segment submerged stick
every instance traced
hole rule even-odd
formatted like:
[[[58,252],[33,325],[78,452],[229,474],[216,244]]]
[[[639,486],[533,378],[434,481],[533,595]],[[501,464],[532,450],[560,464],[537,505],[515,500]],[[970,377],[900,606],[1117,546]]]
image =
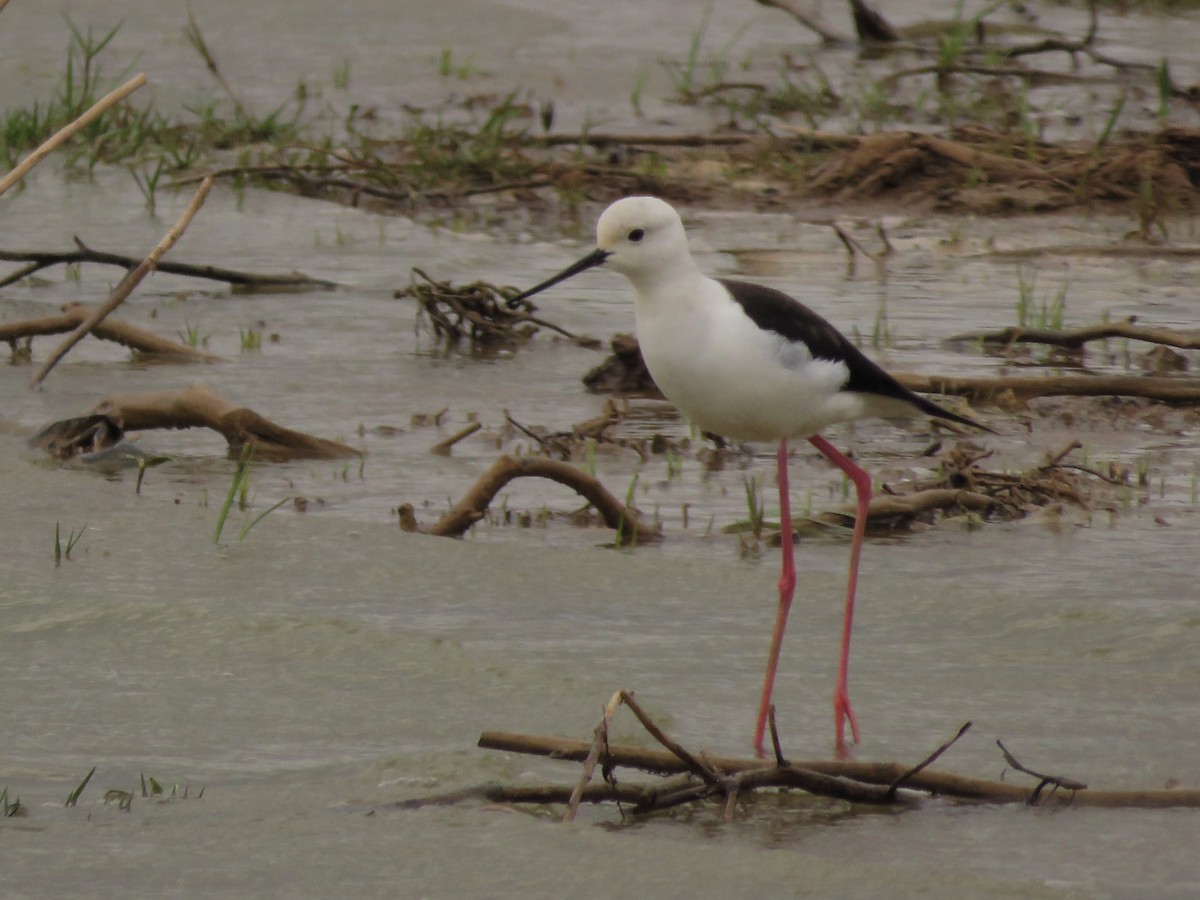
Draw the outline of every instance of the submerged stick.
[[[625,694],[624,690],[617,690],[606,705],[601,721],[596,727],[592,747],[584,760],[580,779],[568,798],[567,809],[563,817],[563,822],[573,821],[585,790],[588,786],[601,753],[608,743],[608,730],[614,715],[623,701]]]
[[[28,172],[55,149],[94,121],[107,110],[147,83],[147,79],[144,73],[139,73],[124,84],[104,96],[85,112],[46,140],[8,173],[0,182],[0,196],[23,178]]]
[[[98,424],[104,426],[104,446],[120,441],[126,431],[160,428],[174,429],[205,427],[217,432],[226,438],[232,453],[240,454],[245,445],[252,444],[257,458],[302,458],[329,459],[363,455],[362,451],[338,442],[316,437],[279,426],[251,409],[239,406],[202,384],[196,384],[185,389],[109,396],[103,400],[86,416],[54,423],[43,429],[29,443],[62,456],[62,449],[72,447],[81,430],[93,435]],[[89,445],[86,450],[102,449]]]
[[[481,476],[473,487],[434,525],[424,529],[426,533],[441,536],[460,536],[481,519],[498,492],[510,481],[519,477],[542,477],[570,487],[593,505],[609,528],[633,529],[638,542],[657,540],[661,535],[657,526],[642,522],[637,511],[627,506],[611,493],[596,479],[574,465],[560,461],[537,457],[518,457],[503,455]]]
[[[963,800],[1009,804],[1028,804],[1033,790],[1018,785],[967,777],[939,770],[926,769],[910,776],[911,767],[897,763],[822,760],[792,761],[789,767],[888,788],[899,779],[906,778],[905,788]],[[1055,794],[1040,798],[1040,805],[1066,805],[1123,808],[1166,808],[1179,807],[1200,808],[1200,789],[1130,790],[1078,790],[1071,796]],[[540,755],[569,760],[580,760],[586,756],[591,744],[577,739],[497,732],[483,732],[477,745],[482,748]],[[680,774],[687,768],[675,754],[661,750],[610,744],[600,762],[612,765],[628,766],[662,774]],[[705,755],[709,763],[726,773],[752,772],[775,768],[772,762],[760,759]]]
[[[627,691],[621,690],[621,696],[623,701],[635,715],[648,733],[670,752],[679,758],[688,771],[698,776],[710,785],[717,784],[721,778],[710,763],[692,754],[676,741],[664,733]]]
[[[427,807],[452,805],[470,799],[480,799],[495,803],[535,803],[539,804],[568,803],[573,795],[572,787],[556,785],[516,786],[489,783],[460,790],[400,801],[395,804],[396,808],[409,810]],[[645,802],[651,790],[640,786],[619,786],[606,784],[590,785],[580,793],[580,802],[596,803],[614,801],[640,805]]]
[[[318,288],[328,290],[337,286],[334,282],[312,278],[302,274],[252,273],[209,265],[184,263],[161,260],[156,267],[159,272],[222,282],[244,291],[269,290],[276,291]],[[27,265],[0,280],[0,287],[5,287],[49,266],[88,263],[118,266],[127,269],[137,266],[141,260],[130,256],[96,250],[75,236],[76,251],[42,251],[0,250],[0,262],[27,262]]]
[[[458,432],[442,441],[430,448],[430,452],[437,455],[449,455],[454,445],[478,431],[482,426],[480,422],[473,422]]]
[[[131,323],[110,317],[93,326],[91,333],[98,338],[115,342],[143,354],[204,362],[218,361],[220,357],[204,350],[162,337]],[[24,338],[70,332],[80,327],[94,315],[94,310],[82,304],[71,303],[65,306],[60,315],[0,324],[0,340],[9,342]]]
[[[210,176],[204,180],[178,220],[141,263],[127,273],[104,304],[98,308],[56,348],[41,369],[30,382],[30,387],[37,387],[61,359],[100,322],[129,296],[134,289],[155,267],[160,257],[170,250],[188,226],[196,213],[203,204],[214,182]]]
[[[963,395],[975,400],[987,400],[1009,393],[1024,399],[1049,396],[1131,396],[1170,402],[1200,402],[1200,379],[1113,375],[1081,376],[1026,376],[970,377],[928,376],[903,373],[893,373],[898,381],[907,388],[919,392]]]
[[[1184,349],[1200,349],[1200,332],[1141,326],[1136,324],[1136,316],[1126,320],[1095,325],[1073,330],[1045,329],[1010,327],[991,332],[965,333],[953,336],[947,340],[952,342],[965,341],[980,341],[991,344],[1036,343],[1075,349],[1081,348],[1089,342],[1114,338],[1125,338]]]

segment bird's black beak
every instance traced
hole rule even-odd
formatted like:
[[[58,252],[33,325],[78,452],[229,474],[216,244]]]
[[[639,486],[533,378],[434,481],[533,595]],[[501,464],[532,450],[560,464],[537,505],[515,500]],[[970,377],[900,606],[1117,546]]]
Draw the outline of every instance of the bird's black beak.
[[[559,273],[506,301],[506,305],[510,308],[514,308],[517,303],[569,278],[575,275],[604,263],[612,252],[597,248],[591,253],[576,262]]]

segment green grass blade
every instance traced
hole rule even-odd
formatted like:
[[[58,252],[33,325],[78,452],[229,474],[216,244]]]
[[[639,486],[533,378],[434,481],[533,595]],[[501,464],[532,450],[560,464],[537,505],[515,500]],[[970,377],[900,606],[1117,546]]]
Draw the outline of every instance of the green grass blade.
[[[234,474],[230,487],[220,511],[213,538],[213,544],[218,544],[231,507],[243,484],[248,477],[250,460],[253,452],[252,444],[246,443],[243,448],[240,460]]]
[[[80,783],[69,795],[65,804],[68,807],[75,807],[80,796],[93,776],[96,770],[96,766],[93,766]]]

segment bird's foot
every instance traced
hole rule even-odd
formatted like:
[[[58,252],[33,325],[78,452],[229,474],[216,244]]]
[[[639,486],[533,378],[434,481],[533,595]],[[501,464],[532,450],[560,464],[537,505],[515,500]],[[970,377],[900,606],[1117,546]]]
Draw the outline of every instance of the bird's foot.
[[[855,715],[851,707],[848,695],[844,689],[839,687],[834,693],[835,732],[836,736],[835,755],[840,759],[849,758],[850,752],[845,740],[845,723],[849,722],[853,744],[857,745],[860,741],[860,734]]]

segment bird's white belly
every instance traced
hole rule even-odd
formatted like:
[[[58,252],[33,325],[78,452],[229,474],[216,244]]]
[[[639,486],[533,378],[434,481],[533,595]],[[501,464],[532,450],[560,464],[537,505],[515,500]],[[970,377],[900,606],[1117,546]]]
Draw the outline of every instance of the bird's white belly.
[[[639,309],[638,336],[648,369],[667,398],[703,430],[740,440],[763,441],[810,436],[828,425],[862,416],[863,406],[860,397],[840,390],[849,376],[843,363],[811,359],[804,350],[787,345],[780,336],[760,329],[732,303],[710,316],[699,314],[681,316],[647,314]]]

